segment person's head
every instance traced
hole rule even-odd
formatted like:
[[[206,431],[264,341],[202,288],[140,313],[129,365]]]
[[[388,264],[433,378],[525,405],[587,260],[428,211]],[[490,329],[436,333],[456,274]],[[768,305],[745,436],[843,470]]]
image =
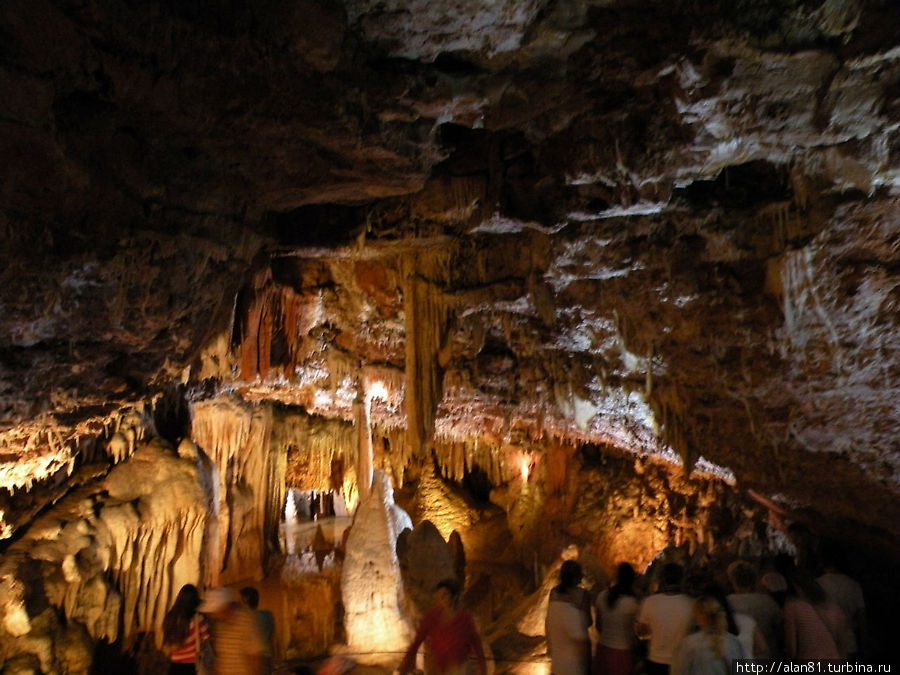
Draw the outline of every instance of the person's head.
[[[846,557],[844,549],[838,542],[829,539],[822,543],[820,550],[820,557],[824,570],[831,572],[835,571],[842,572],[846,571]]]
[[[617,566],[616,579],[616,585],[624,589],[630,589],[633,587],[636,575],[633,567],[627,562],[622,562]]]
[[[734,635],[738,634],[739,630],[735,621],[732,610],[727,599],[725,590],[722,585],[715,582],[709,582],[703,588],[700,597],[710,597],[716,600],[721,607],[724,613],[726,621],[726,629]]]
[[[721,600],[711,595],[703,595],[696,600],[694,608],[697,625],[706,632],[720,635],[725,633],[727,626],[727,621],[726,612]]]
[[[697,599],[694,608],[695,620],[700,630],[707,634],[711,642],[714,654],[721,660],[724,653],[724,643],[728,622],[725,608],[720,600],[712,596],[704,595]]]
[[[259,604],[259,593],[257,589],[251,586],[241,588],[240,592],[240,596],[243,603],[248,607],[255,610]]]
[[[796,521],[789,524],[787,528],[787,534],[792,543],[799,548],[804,548],[809,546],[813,540],[813,534],[807,525]]]
[[[234,605],[238,604],[238,595],[233,589],[225,587],[217,587],[208,590],[205,594],[198,610],[215,618],[220,618],[225,616],[230,613]]]
[[[186,617],[191,618],[196,613],[197,609],[201,602],[199,592],[196,586],[192,584],[185,584],[179,591],[172,605],[172,609],[180,615]]]
[[[581,582],[583,574],[581,566],[576,560],[565,560],[560,569],[560,581],[558,589],[563,590],[568,590],[577,586]]]
[[[188,633],[190,622],[201,603],[198,589],[193,584],[185,584],[179,591],[171,607],[164,617],[163,624],[163,631],[164,641],[169,644],[176,644],[182,641]]]
[[[788,592],[788,596],[800,597],[815,605],[820,605],[826,602],[826,594],[822,588],[811,574],[805,570],[798,567],[795,567],[787,578]]]
[[[435,595],[438,604],[443,604],[451,607],[457,604],[461,590],[459,582],[455,579],[451,578],[447,578],[440,581],[436,586]]]
[[[607,604],[609,608],[613,608],[620,597],[624,595],[634,596],[635,571],[632,566],[626,562],[622,562],[617,566],[616,581],[607,594]]]
[[[681,591],[684,575],[684,568],[678,563],[671,562],[664,565],[662,569],[661,576],[662,590],[669,591]]]
[[[782,552],[776,555],[773,559],[772,563],[774,570],[787,579],[792,573],[796,566],[794,559],[790,554]]]
[[[752,563],[742,560],[738,560],[731,563],[727,569],[727,574],[730,582],[736,592],[749,592],[755,589],[757,582],[757,572],[756,568]]]

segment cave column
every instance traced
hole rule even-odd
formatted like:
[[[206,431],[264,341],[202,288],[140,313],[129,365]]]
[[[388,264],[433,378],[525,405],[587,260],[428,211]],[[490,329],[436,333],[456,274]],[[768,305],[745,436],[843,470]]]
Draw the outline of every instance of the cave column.
[[[354,403],[354,417],[357,430],[358,446],[358,463],[357,470],[360,501],[364,501],[371,493],[374,465],[374,454],[372,440],[371,411],[371,394],[366,387],[362,387]]]

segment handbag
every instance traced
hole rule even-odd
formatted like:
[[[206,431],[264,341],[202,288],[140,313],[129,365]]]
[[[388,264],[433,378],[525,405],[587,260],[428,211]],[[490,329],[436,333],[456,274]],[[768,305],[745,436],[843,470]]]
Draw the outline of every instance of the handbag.
[[[201,640],[200,624],[195,615],[194,621],[196,625],[195,642],[195,668],[197,675],[214,675],[214,651],[210,640]]]

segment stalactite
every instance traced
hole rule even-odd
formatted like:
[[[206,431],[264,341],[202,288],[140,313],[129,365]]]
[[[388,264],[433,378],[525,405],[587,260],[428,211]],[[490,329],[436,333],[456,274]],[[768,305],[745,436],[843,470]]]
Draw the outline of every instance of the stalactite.
[[[275,326],[275,314],[281,311],[280,305],[281,293],[280,287],[271,284],[270,271],[267,269],[258,273],[249,292],[249,300],[243,315],[235,318],[242,326],[242,332],[240,336],[240,373],[243,380],[251,381],[260,375],[264,380],[268,375],[271,364],[272,331]]]
[[[790,242],[795,240],[804,234],[804,223],[794,211],[792,201],[783,201],[770,204],[760,210],[757,217],[761,227],[768,229],[772,232],[772,242],[773,250],[778,251],[784,250]]]
[[[332,462],[337,458],[344,460],[345,467],[355,467],[358,460],[356,430],[352,424],[344,421],[297,414],[281,414],[274,428],[273,445],[280,448],[296,447],[304,460],[302,476],[291,474],[293,486],[308,490],[326,491],[331,489]]]
[[[690,425],[687,419],[689,408],[689,404],[684,393],[677,384],[667,382],[660,383],[655,387],[650,403],[660,420],[664,439],[681,458],[686,471],[690,471],[697,456],[692,439],[688,436]]]
[[[443,340],[449,310],[448,303],[437,284],[448,277],[447,270],[447,251],[431,252],[425,255],[418,250],[415,255],[405,258],[403,262],[404,291],[406,372],[405,400],[407,420],[407,442],[415,456],[422,456],[434,433],[434,419],[441,396],[442,377],[438,363],[438,356]]]
[[[218,562],[212,564],[223,572],[225,580],[261,576],[268,552],[267,537],[271,539],[277,531],[276,523],[280,522],[286,465],[283,446],[273,443],[273,416],[270,406],[252,406],[233,399],[217,399],[195,403],[192,407],[192,439],[207,453],[218,470],[218,497],[216,506],[218,521]]]
[[[289,352],[289,359],[284,369],[285,376],[290,377],[300,360],[302,344],[302,334],[300,330],[304,310],[307,310],[307,303],[304,298],[288,286],[281,286],[279,304],[281,311],[280,323]]]
[[[332,392],[336,391],[342,387],[349,385],[355,388],[359,373],[360,367],[359,360],[355,357],[336,349],[328,349],[326,353],[327,367],[329,375],[330,385]]]
[[[381,468],[392,477],[398,486],[402,486],[405,470],[409,463],[412,455],[410,447],[407,443],[407,433],[404,427],[386,428],[376,424],[374,433],[382,438],[387,442],[389,450],[381,459]]]
[[[445,478],[458,482],[477,465],[487,476],[492,485],[501,485],[515,478],[519,471],[512,448],[502,448],[479,439],[437,436],[434,445],[434,454],[441,473]]]

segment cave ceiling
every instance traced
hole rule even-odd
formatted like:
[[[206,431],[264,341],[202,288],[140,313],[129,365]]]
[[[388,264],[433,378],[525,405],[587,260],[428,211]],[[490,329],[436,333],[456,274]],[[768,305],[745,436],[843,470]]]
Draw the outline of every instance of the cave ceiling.
[[[887,0],[664,2],[627,1],[375,2],[149,2],[8,0],[0,5],[0,462],[7,534],[19,526],[16,501],[36,485],[63,488],[88,437],[104,432],[113,414],[177,386],[194,398],[229,393],[250,401],[273,401],[326,417],[353,420],[352,403],[380,380],[388,393],[371,403],[374,424],[405,429],[412,442],[465,442],[539,454],[546,442],[591,443],[720,475],[834,531],[862,533],[900,555],[900,12]]]

